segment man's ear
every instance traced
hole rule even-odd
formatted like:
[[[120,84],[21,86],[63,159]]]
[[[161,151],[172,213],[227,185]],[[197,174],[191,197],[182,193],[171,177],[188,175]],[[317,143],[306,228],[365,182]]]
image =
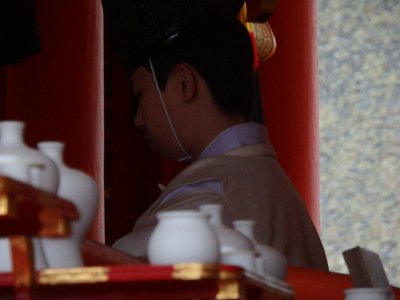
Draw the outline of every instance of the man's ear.
[[[193,100],[197,90],[197,85],[196,74],[194,70],[190,65],[184,63],[179,63],[174,67],[172,71],[172,75],[175,81],[175,87],[182,98],[185,102]]]

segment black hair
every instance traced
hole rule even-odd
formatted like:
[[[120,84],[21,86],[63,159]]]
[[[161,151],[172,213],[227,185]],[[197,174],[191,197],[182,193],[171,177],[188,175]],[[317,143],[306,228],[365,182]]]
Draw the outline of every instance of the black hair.
[[[239,115],[249,119],[251,114],[254,90],[253,63],[253,52],[250,37],[246,28],[236,19],[232,19],[194,27],[173,38],[151,55],[152,61],[160,88],[165,88],[166,82],[172,68],[179,63],[187,63],[197,70],[207,83],[211,93],[218,108],[226,114]],[[150,70],[149,64],[145,63],[145,67]]]

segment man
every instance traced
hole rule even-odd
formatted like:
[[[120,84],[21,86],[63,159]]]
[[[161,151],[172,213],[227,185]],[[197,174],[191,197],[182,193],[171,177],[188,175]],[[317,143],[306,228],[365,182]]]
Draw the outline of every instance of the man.
[[[194,1],[184,0],[168,1],[168,9],[162,1],[109,1],[102,1],[105,9],[105,22],[118,55],[131,80],[137,109],[134,125],[142,130],[152,149],[171,159],[192,163],[164,188],[159,198],[137,221],[133,231],[116,242],[114,247],[136,256],[146,256],[148,239],[156,223],[156,215],[159,211],[177,209],[197,209],[202,203],[219,203],[223,205],[226,220],[241,219],[252,219],[256,221],[255,236],[259,242],[270,245],[283,253],[291,265],[328,269],[322,244],[299,195],[277,161],[264,126],[250,122],[253,98],[253,51],[248,32],[236,18],[243,1],[224,0]]]

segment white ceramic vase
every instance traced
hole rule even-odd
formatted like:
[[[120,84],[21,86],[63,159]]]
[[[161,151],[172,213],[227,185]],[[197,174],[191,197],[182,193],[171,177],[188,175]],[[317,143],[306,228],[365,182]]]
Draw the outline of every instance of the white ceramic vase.
[[[87,233],[94,219],[97,209],[99,197],[98,187],[95,181],[89,176],[83,172],[69,167],[65,165],[63,158],[64,143],[60,142],[42,142],[38,144],[39,150],[52,159],[58,168],[60,176],[59,186],[57,194],[60,197],[70,201],[75,204],[80,214],[80,218],[72,224],[71,236],[67,238],[58,238],[54,239],[48,238],[43,238],[42,243],[49,266],[53,268],[70,267],[78,267],[83,265],[81,253],[81,244]]]
[[[157,214],[158,223],[155,228],[150,237],[148,249],[148,257],[151,264],[156,265],[169,265],[179,263],[199,262],[200,263],[219,263],[219,247],[217,238],[207,221],[207,217],[200,212],[188,210],[181,211],[169,211],[161,212]]]
[[[275,249],[269,246],[261,244],[257,242],[254,236],[254,228],[255,222],[252,220],[237,220],[233,222],[234,229],[242,233],[249,238],[253,243],[256,253],[255,263],[256,271],[259,275],[264,276],[271,276],[283,280],[285,279],[287,274],[288,268],[288,264],[287,260],[283,254]]]
[[[251,240],[241,233],[224,225],[222,219],[222,205],[216,204],[208,204],[200,206],[199,210],[207,215],[208,215],[210,224],[217,236],[220,247],[221,263],[226,264],[234,264],[242,267],[249,271],[254,271],[254,254],[254,248]]]
[[[57,193],[59,177],[57,168],[53,161],[39,151],[29,147],[25,144],[23,139],[24,123],[19,121],[2,121],[0,124],[0,174],[1,174],[22,182],[28,183],[38,188],[51,193]]]
[[[35,149],[29,147],[24,143],[23,134],[25,124],[20,121],[2,121],[0,124],[0,174],[25,183],[30,184],[38,188],[51,193],[56,193],[58,186],[58,181],[59,177],[57,168],[53,162],[47,157]],[[0,239],[0,253],[5,254],[0,257],[0,271],[9,272],[11,269],[10,244],[8,239]],[[33,245],[35,268],[38,270],[47,267],[47,264],[43,254],[41,244],[39,239],[33,238]]]

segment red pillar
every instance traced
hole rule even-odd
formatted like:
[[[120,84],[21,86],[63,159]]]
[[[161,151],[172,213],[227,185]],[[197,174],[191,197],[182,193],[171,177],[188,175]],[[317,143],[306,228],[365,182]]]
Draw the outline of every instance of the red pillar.
[[[104,241],[103,180],[103,39],[102,9],[100,0],[35,0],[36,14],[42,50],[39,54],[34,55],[15,66],[7,66],[5,74],[5,93],[0,93],[5,102],[2,106],[4,119],[17,119],[26,122],[25,140],[31,146],[35,147],[37,142],[47,140],[55,140],[64,141],[66,145],[65,154],[66,163],[72,167],[80,169],[97,179],[101,193],[98,217],[89,236],[100,241]]]
[[[261,87],[265,105],[264,112],[271,140],[277,152],[278,158],[303,197],[307,208],[317,228],[319,227],[319,166],[318,101],[317,39],[316,0],[287,0],[285,1],[278,1],[274,13],[270,22],[277,39],[277,51],[271,59],[261,65],[260,75]]]

